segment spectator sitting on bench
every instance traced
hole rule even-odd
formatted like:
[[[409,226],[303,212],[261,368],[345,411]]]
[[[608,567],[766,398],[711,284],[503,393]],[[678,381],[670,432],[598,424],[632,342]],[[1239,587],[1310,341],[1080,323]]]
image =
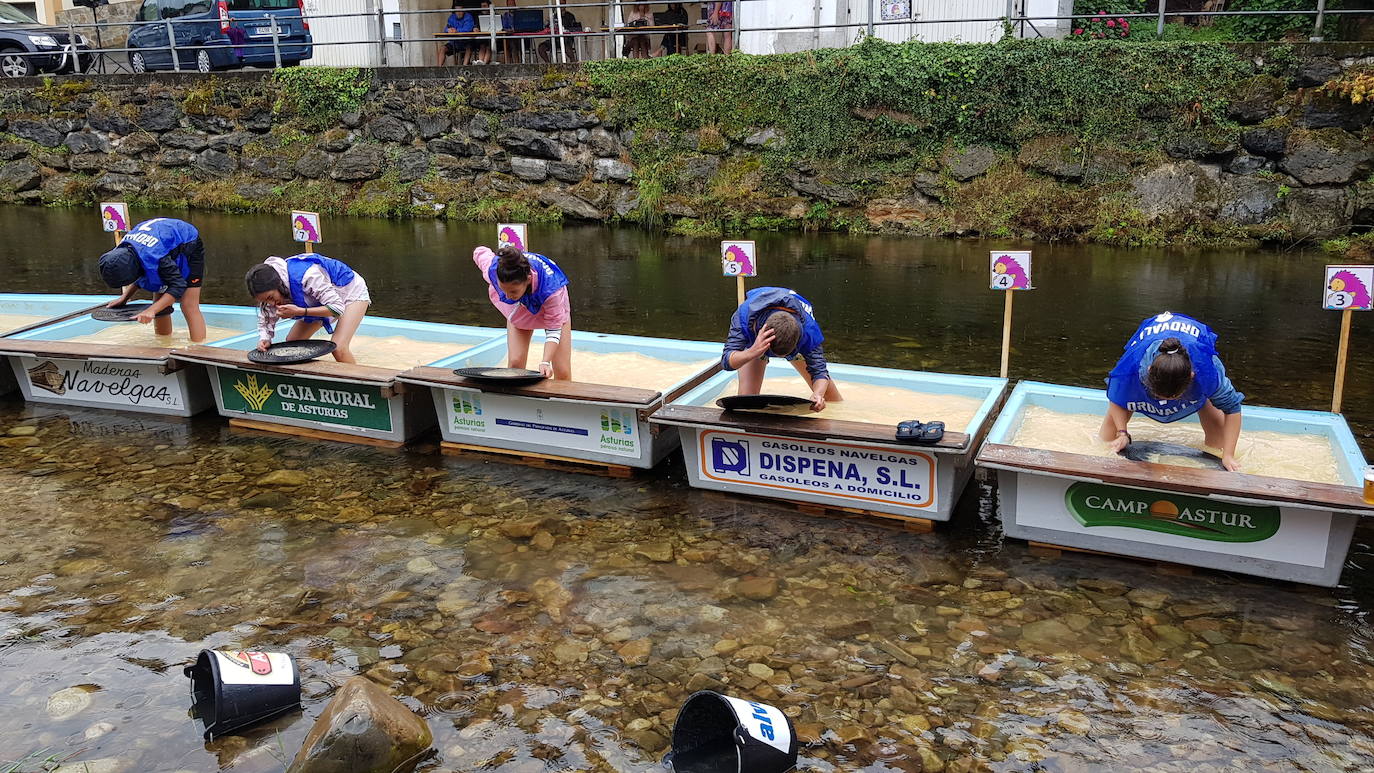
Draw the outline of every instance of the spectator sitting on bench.
[[[453,56],[457,65],[468,66],[471,53],[471,41],[464,39],[446,40],[440,48],[438,59],[438,66],[444,66],[448,56]],[[472,32],[476,27],[476,20],[472,13],[460,5],[461,0],[454,0],[452,5],[453,11],[448,18],[445,28],[445,32],[453,33],[460,32]]]

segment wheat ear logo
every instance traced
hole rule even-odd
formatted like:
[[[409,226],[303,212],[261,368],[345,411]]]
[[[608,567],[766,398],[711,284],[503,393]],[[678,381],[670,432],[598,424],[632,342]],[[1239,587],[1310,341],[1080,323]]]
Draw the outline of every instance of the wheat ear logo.
[[[246,385],[243,381],[235,381],[234,386],[235,390],[240,394],[254,411],[261,411],[266,402],[275,393],[275,387],[258,384],[256,375],[250,374],[246,376],[247,381]]]

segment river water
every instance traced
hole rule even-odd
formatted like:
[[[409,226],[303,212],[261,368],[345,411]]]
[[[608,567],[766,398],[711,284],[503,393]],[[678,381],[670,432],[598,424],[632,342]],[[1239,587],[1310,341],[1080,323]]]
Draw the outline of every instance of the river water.
[[[468,460],[237,435],[212,416],[184,422],[35,407],[0,401],[0,494],[7,503],[0,559],[0,770],[47,770],[66,759],[95,771],[281,771],[334,690],[350,675],[366,673],[428,719],[437,751],[421,771],[652,771],[659,767],[675,708],[694,689],[711,688],[772,703],[787,711],[803,736],[802,770],[838,771],[1157,769],[1162,770],[1359,770],[1374,767],[1374,675],[1370,531],[1358,531],[1343,587],[1327,591],[1206,572],[1177,577],[1144,564],[1098,556],[1039,557],[1001,538],[987,488],[973,483],[952,524],[921,536],[872,524],[811,518],[764,503],[691,490],[673,466],[625,481]],[[1230,373],[1253,402],[1320,409],[1328,399],[1337,318],[1318,309],[1321,254],[1140,252],[1037,246],[1037,291],[1020,294],[1013,376],[1093,385],[1139,318],[1167,307],[1199,315],[1220,331]],[[833,361],[985,374],[995,372],[1001,300],[985,288],[987,243],[758,234],[763,274],[816,300]],[[572,273],[578,327],[707,340],[723,336],[734,289],[717,275],[714,243],[605,228],[533,229],[531,239]],[[347,260],[368,278],[380,315],[492,325],[496,320],[467,254],[490,225],[327,221],[324,252]],[[247,647],[290,652],[302,668],[306,710],[244,735],[204,743],[187,715],[191,696],[180,668],[203,647]],[[89,212],[0,208],[5,291],[99,292],[93,261],[105,242]],[[207,301],[241,303],[241,273],[251,260],[292,247],[281,218],[195,214],[211,249]],[[1355,356],[1347,409],[1368,450],[1374,381]],[[1356,352],[1372,342],[1357,320]]]

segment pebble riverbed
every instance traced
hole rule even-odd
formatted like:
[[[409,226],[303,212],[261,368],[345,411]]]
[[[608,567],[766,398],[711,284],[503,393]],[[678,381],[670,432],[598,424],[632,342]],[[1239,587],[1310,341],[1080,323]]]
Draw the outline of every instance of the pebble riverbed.
[[[712,689],[777,705],[791,717],[802,739],[801,771],[1276,770],[1342,771],[1374,768],[1374,661],[1369,652],[1374,589],[1355,564],[1370,561],[1369,532],[1358,532],[1345,587],[1329,591],[1205,572],[1177,577],[1148,564],[1096,556],[1039,557],[999,536],[988,484],[973,483],[955,522],[923,536],[868,523],[812,518],[766,503],[690,490],[674,468],[623,481],[419,453],[400,453],[231,433],[215,417],[183,422],[0,403],[0,494],[6,503],[0,551],[0,769],[103,773],[158,771],[281,772],[335,689],[353,674],[365,674],[428,719],[436,750],[420,771],[660,771],[677,706],[695,689]],[[181,668],[204,648],[247,647],[292,653],[303,671],[304,711],[245,734],[205,743],[187,714],[191,696]]]

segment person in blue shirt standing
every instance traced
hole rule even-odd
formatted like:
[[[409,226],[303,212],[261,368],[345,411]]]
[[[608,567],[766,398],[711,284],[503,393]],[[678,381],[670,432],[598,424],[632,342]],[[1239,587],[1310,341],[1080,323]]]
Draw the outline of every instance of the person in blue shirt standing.
[[[759,287],[748,292],[744,302],[735,312],[722,357],[722,366],[726,371],[739,371],[738,395],[760,394],[768,358],[774,356],[788,359],[811,389],[812,411],[822,411],[828,402],[839,402],[843,399],[829,373],[822,347],[824,338],[810,303],[795,291],[777,287]]]
[[[112,308],[125,305],[140,288],[154,294],[154,303],[135,318],[142,324],[153,322],[156,335],[171,335],[172,323],[170,316],[156,317],[158,313],[178,302],[187,325],[191,343],[203,343],[206,337],[206,325],[199,304],[205,266],[204,247],[196,228],[188,222],[171,218],[156,218],[135,225],[117,246],[99,258],[99,270],[108,286],[124,288],[121,296],[107,305]]]
[[[1110,405],[1100,433],[1113,452],[1124,450],[1132,441],[1127,425],[1133,413],[1139,412],[1158,422],[1169,423],[1196,414],[1204,431],[1206,445],[1222,451],[1222,461],[1227,470],[1238,470],[1235,454],[1242,423],[1241,408],[1244,395],[1235,390],[1216,351],[1216,334],[1206,325],[1190,317],[1166,311],[1143,321],[1126,345],[1124,353],[1107,378]]]

